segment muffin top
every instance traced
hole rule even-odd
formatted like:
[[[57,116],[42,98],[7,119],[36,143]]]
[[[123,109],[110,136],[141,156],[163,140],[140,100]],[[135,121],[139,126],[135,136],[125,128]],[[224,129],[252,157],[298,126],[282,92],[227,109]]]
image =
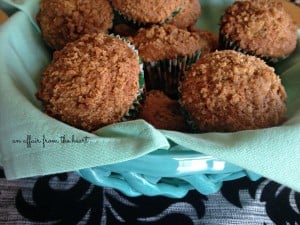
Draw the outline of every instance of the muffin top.
[[[195,24],[202,11],[201,6],[199,2],[199,0],[186,0],[186,2],[183,9],[172,19],[167,23],[178,27],[184,29],[182,28],[186,28]]]
[[[87,34],[97,32],[107,32],[112,27],[113,21],[113,12],[109,0],[67,0],[63,1],[57,0],[42,0],[40,3],[40,11],[37,16],[37,21],[40,27],[43,37],[49,46],[55,49],[60,49],[68,42],[76,40],[84,34]]]
[[[196,126],[201,131],[234,131],[263,128],[278,125],[285,119],[286,105],[286,93],[284,88],[281,83],[280,79],[275,73],[273,68],[269,66],[262,60],[256,57],[247,55],[230,50],[225,50],[206,54],[197,61],[185,75],[180,88],[181,92],[181,103]]]
[[[203,45],[202,41],[198,35],[183,29],[180,29],[172,25],[165,25],[161,26],[155,25],[149,28],[143,28],[139,29],[135,36],[129,39],[137,48],[142,59],[145,62],[157,61],[167,59],[173,59],[179,57],[187,56],[191,56],[201,49]]]
[[[113,7],[118,11],[124,16],[134,21],[146,24],[157,24],[165,22],[168,18],[172,16],[172,14],[184,6],[184,0],[171,0],[167,1],[159,0],[146,0],[148,1],[142,0],[111,0]]]
[[[138,55],[127,44],[118,39],[102,33],[96,34],[88,34],[73,42],[67,44],[62,50],[54,52],[54,57],[52,62],[45,70],[41,79],[40,88],[37,94],[38,98],[43,101],[46,113],[78,128],[91,131],[112,123],[119,122],[132,105],[137,96],[139,88],[139,76],[140,68]]]
[[[286,12],[281,3],[270,0],[258,0],[252,1],[237,1],[229,7],[226,10],[220,21],[220,34],[226,37],[225,38],[236,42],[238,46],[250,53],[261,56],[276,58],[280,57],[284,57],[288,55],[296,48],[297,38],[297,27],[290,15]]]
[[[186,123],[183,115],[180,108],[178,101],[171,99],[167,96],[161,91],[157,90],[151,90],[146,94],[145,101],[142,107],[140,118],[145,120],[154,126],[155,128],[160,129],[173,130],[185,132],[188,131],[188,127]]]
[[[201,56],[202,56],[207,53],[212,52],[218,49],[219,45],[219,38],[218,34],[215,33],[208,30],[201,30],[194,26],[190,26],[192,27],[189,27],[190,32],[195,32],[200,37],[202,46],[201,49]]]

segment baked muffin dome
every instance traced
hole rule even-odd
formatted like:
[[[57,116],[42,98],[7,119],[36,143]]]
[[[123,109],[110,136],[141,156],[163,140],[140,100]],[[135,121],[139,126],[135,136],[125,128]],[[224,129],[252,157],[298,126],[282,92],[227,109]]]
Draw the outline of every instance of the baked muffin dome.
[[[142,0],[111,0],[113,8],[122,14],[126,18],[134,21],[138,23],[147,24],[160,24],[165,22],[168,18],[172,17],[172,13],[177,11],[184,6],[184,0],[171,0],[167,1],[159,0],[146,0],[148,1]]]
[[[180,88],[182,96],[181,103],[196,127],[201,131],[236,131],[263,128],[278,125],[284,121],[286,110],[286,93],[284,88],[281,83],[280,79],[275,73],[273,68],[269,66],[261,59],[231,50],[225,50],[206,54],[196,62],[185,76]]]
[[[218,34],[208,30],[201,30],[194,26],[190,26],[192,27],[189,27],[189,31],[192,32],[196,33],[200,37],[202,46],[201,49],[201,56],[202,56],[207,53],[212,52],[218,49],[219,45],[219,38]]]
[[[138,50],[141,57],[144,62],[149,62],[167,59],[174,59],[178,57],[191,56],[201,49],[203,45],[201,42],[201,38],[196,34],[183,29],[180,29],[175,26],[171,25],[165,25],[161,26],[155,25],[149,28],[143,28],[139,29],[135,36],[129,39]]]
[[[193,63],[199,58],[203,44],[204,40],[201,40],[200,36],[196,34],[172,25],[153,25],[152,27],[139,29],[135,36],[129,39],[132,44],[137,48],[144,65],[146,89],[150,90],[154,89],[161,90],[170,97],[174,99],[178,97],[178,84],[183,74],[190,66]]]
[[[182,10],[172,19],[167,23],[178,27],[183,29],[188,27],[194,25],[201,14],[202,12],[201,6],[199,2],[199,0],[186,0],[186,2]]]
[[[167,96],[161,91],[157,90],[151,90],[146,94],[144,102],[141,109],[140,118],[145,120],[151,124],[156,128],[159,129],[174,130],[178,131],[187,132],[189,129],[181,110],[181,108],[177,100],[171,99]]]
[[[61,50],[54,53],[53,61],[45,70],[41,79],[40,89],[37,93],[37,97],[43,102],[45,110],[47,114],[76,127],[84,130],[91,131],[112,123],[119,122],[123,116],[127,113],[137,97],[139,90],[139,76],[140,68],[138,55],[124,42],[116,38],[102,33],[96,34],[88,34],[73,42],[69,43]]]
[[[223,49],[226,48],[238,50],[246,53],[258,56],[268,61],[277,61],[282,58],[286,57],[295,50],[297,42],[297,27],[290,15],[285,10],[281,3],[270,0],[248,0],[246,1],[237,1],[227,8],[220,22],[220,39]]]
[[[42,0],[40,3],[40,11],[37,16],[37,21],[40,27],[44,39],[49,46],[55,49],[61,49],[67,43],[75,40],[82,36],[82,35],[97,32],[106,32],[113,26],[113,10],[108,0],[63,0],[65,1],[57,0]]]

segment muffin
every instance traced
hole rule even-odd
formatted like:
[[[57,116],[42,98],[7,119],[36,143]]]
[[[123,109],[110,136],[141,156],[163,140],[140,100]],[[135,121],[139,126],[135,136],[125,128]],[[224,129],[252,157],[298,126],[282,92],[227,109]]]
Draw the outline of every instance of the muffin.
[[[219,39],[218,34],[215,33],[208,30],[201,30],[198,28],[194,26],[192,26],[188,28],[190,32],[195,32],[200,37],[202,46],[201,49],[201,56],[202,56],[207,53],[212,52],[218,49],[219,45]]]
[[[186,0],[186,2],[182,10],[172,19],[167,23],[178,27],[183,29],[191,26],[195,24],[201,14],[201,6],[199,2],[199,0]]]
[[[188,131],[188,127],[182,114],[178,101],[171,99],[167,96],[161,91],[157,90],[151,90],[146,94],[144,102],[141,111],[140,118],[143,119],[154,126],[155,128],[160,129],[180,131],[184,132]]]
[[[164,26],[155,25],[149,28],[143,28],[139,29],[136,35],[129,39],[138,50],[144,64],[145,80],[147,90],[155,89],[164,91],[170,98],[177,98],[177,93],[178,83],[186,69],[194,62],[198,59],[201,53],[201,48],[203,45],[199,36],[196,34],[183,29],[180,29],[172,25],[162,25]]]
[[[7,14],[3,11],[0,9],[0,25],[5,22],[8,18]]]
[[[144,26],[156,24],[162,24],[173,18],[184,6],[185,0],[170,0],[166,3],[165,1],[159,0],[150,0],[146,1],[138,0],[111,0],[112,5],[116,13],[122,17],[126,21],[139,27]]]
[[[254,56],[247,55],[231,50],[224,50],[206,54],[198,60],[186,74],[180,87],[181,93],[180,103],[186,112],[192,125],[199,131],[204,132],[230,132],[271,127],[281,124],[285,120],[286,106],[286,93],[279,77],[274,73],[274,68],[269,66],[262,60]]]
[[[121,121],[130,110],[139,96],[142,83],[142,77],[140,73],[140,69],[139,58],[136,52],[128,44],[121,40],[103,33],[87,34],[75,41],[69,43],[61,50],[54,52],[53,60],[43,73],[40,83],[40,88],[36,95],[43,103],[45,112],[49,115],[75,127],[88,131],[92,131],[104,126]]]
[[[65,46],[66,43],[73,41],[85,34],[89,34],[97,32],[102,32],[107,33],[113,24],[113,10],[108,0],[67,0],[63,1],[57,0],[42,0],[40,3],[40,10],[36,18],[41,30],[42,36],[47,44],[52,48],[58,50]]]
[[[261,58],[268,62],[276,62],[287,57],[295,50],[297,42],[297,27],[290,15],[285,10],[281,3],[270,0],[259,0],[249,1],[237,1],[225,10],[225,12],[220,21],[220,39],[221,49],[232,49],[260,57]]]
[[[300,27],[300,1],[298,0],[294,1],[280,0],[276,0],[277,2],[281,2],[286,11],[290,14],[292,18],[296,23],[298,26],[299,29]]]

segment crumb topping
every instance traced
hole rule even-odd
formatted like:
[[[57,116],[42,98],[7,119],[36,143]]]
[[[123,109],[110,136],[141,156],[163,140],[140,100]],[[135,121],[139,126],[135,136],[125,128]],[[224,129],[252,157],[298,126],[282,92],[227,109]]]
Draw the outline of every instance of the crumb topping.
[[[143,105],[140,117],[148,122],[158,129],[162,129],[182,131],[188,131],[188,127],[182,114],[179,103],[175,100],[172,100],[161,91],[157,90],[152,90],[147,93],[145,100]]]
[[[60,49],[68,42],[76,40],[84,34],[94,33],[95,32],[107,32],[112,27],[113,17],[113,13],[112,8],[108,0],[65,0],[63,1],[59,0],[44,0],[40,2],[40,11],[37,16],[37,21],[40,26],[42,33],[42,35],[46,42],[54,49]]]
[[[191,32],[195,32],[199,36],[201,40],[200,43],[202,44],[201,49],[201,56],[202,56],[207,53],[212,52],[218,49],[219,43],[219,38],[217,34],[207,30],[200,30],[195,28],[191,28]]]
[[[144,23],[156,24],[164,22],[174,12],[182,6],[184,5],[184,0],[170,0],[167,2],[160,0],[146,0],[148,1],[142,0],[111,0],[112,4],[115,9],[119,11],[124,15],[136,21]]]
[[[245,1],[237,1],[229,7],[226,10],[220,22],[220,33],[228,39],[235,41],[242,48],[256,54],[257,55],[271,57],[279,57],[286,56],[292,52],[295,49],[297,41],[297,25],[283,7],[282,3],[277,2],[270,0],[262,0],[252,1],[249,0]]]
[[[45,106],[46,113],[76,127],[90,131],[109,124],[119,121],[129,109],[136,98],[139,87],[139,60],[137,54],[124,42],[116,38],[100,33],[98,34],[86,35],[74,42],[68,44],[61,50],[54,53],[53,62],[47,67],[42,76],[40,89],[37,94],[37,97],[42,100]]]
[[[182,96],[181,100],[183,105],[197,125],[202,131],[235,131],[249,129],[254,129],[274,126],[280,124],[284,120],[286,109],[286,93],[284,88],[281,83],[280,78],[275,74],[274,69],[258,58],[229,50],[225,50],[207,54],[199,59],[185,76],[180,88]]]
[[[201,49],[203,45],[200,38],[197,34],[190,32],[186,30],[180,29],[172,25],[167,25],[161,26],[155,25],[150,28],[141,28],[134,37],[129,39],[136,47],[139,51],[140,56],[142,57],[143,61],[148,62],[161,60],[166,59],[173,59],[179,57],[187,56],[191,56]]]
[[[200,6],[199,0],[186,0],[186,2],[183,9],[172,19],[167,23],[178,27],[183,29],[193,25],[194,24],[195,24],[198,18],[201,14],[202,13],[201,4]]]

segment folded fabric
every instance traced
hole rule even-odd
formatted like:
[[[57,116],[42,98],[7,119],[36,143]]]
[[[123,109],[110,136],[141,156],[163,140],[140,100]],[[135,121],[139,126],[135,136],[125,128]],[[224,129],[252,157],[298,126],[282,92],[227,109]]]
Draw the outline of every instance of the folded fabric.
[[[0,103],[1,107],[0,114],[0,164],[4,167],[7,178],[12,179],[70,171],[127,161],[160,149],[168,150],[171,141],[192,150],[207,154],[232,163],[300,191],[300,88],[300,45],[299,41],[297,49],[290,58],[276,65],[276,71],[281,77],[288,94],[288,120],[281,126],[265,129],[244,131],[232,133],[217,133],[187,134],[173,131],[157,130],[143,120],[138,120],[120,123],[105,127],[93,134],[85,132],[67,125],[44,114],[40,102],[36,99],[35,94],[38,88],[41,74],[46,65],[50,62],[51,56],[34,24],[34,13],[38,10],[37,0],[35,4],[28,4],[25,9],[20,7],[21,11],[14,13],[7,22],[0,27]],[[216,31],[219,18],[226,4],[222,1],[201,1],[204,7],[210,7],[199,21],[200,26]]]

